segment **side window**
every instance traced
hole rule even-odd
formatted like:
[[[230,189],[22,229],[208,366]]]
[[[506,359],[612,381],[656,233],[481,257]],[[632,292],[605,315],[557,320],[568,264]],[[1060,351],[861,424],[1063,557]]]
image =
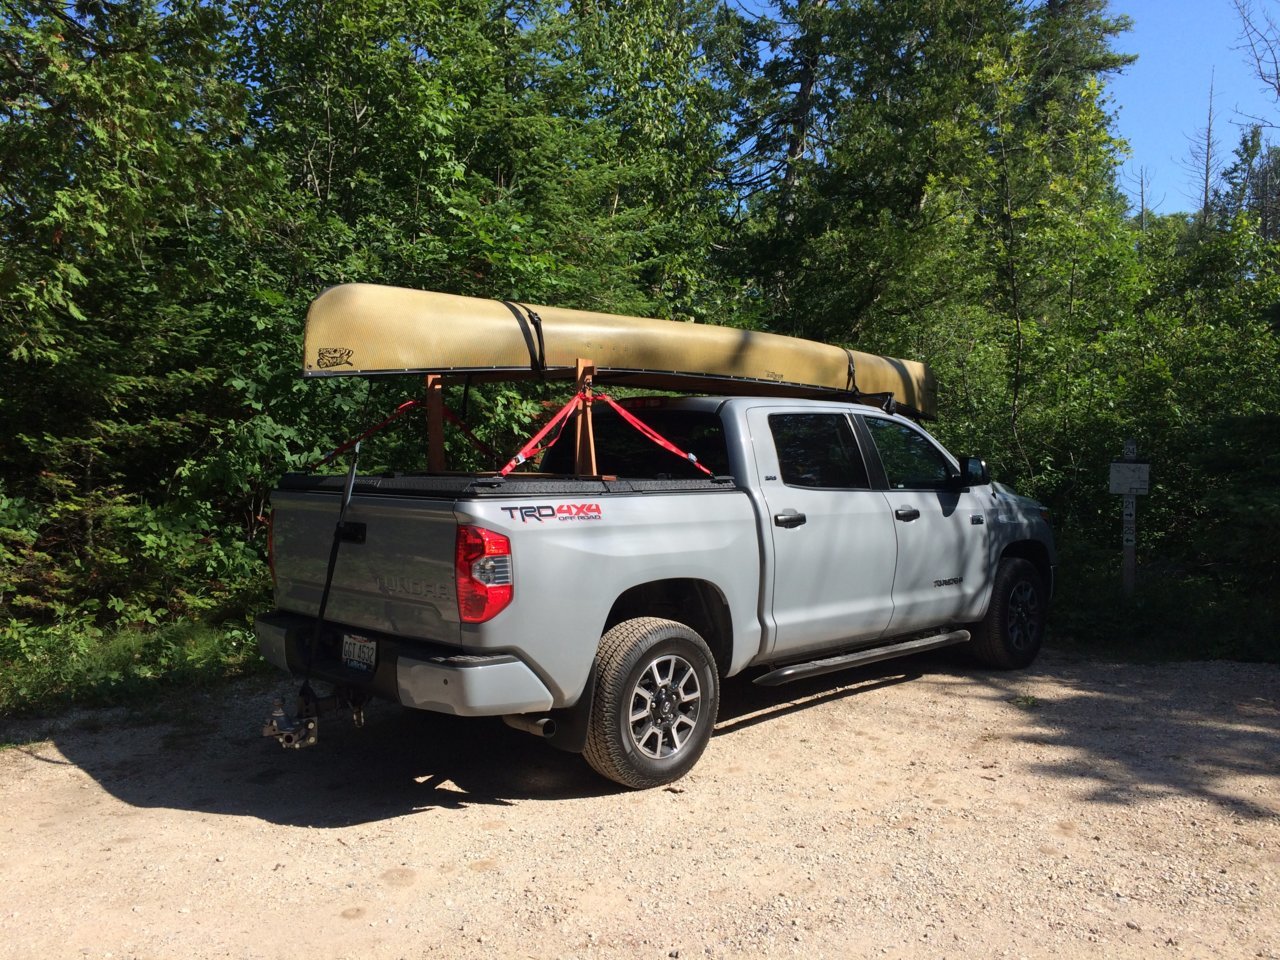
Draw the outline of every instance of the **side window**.
[[[947,460],[929,441],[924,435],[904,424],[869,416],[864,420],[870,431],[879,454],[891,489],[941,489],[948,485],[952,470]]]
[[[789,485],[815,488],[866,489],[870,487],[868,476],[851,427],[846,416],[838,413],[825,414],[771,414],[768,419],[779,461],[782,481]]]

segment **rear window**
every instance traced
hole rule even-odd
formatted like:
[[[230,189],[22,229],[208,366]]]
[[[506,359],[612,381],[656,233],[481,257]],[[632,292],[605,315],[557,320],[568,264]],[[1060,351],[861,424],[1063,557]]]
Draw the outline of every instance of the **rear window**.
[[[631,479],[706,479],[696,466],[654,443],[624,421],[611,408],[597,403],[592,410],[598,469],[601,474]],[[629,412],[681,450],[693,455],[714,474],[727,475],[730,471],[722,424],[718,415],[713,412],[670,409],[640,409]],[[570,474],[574,471],[574,423],[570,420],[559,439],[544,455],[540,470],[547,473]]]

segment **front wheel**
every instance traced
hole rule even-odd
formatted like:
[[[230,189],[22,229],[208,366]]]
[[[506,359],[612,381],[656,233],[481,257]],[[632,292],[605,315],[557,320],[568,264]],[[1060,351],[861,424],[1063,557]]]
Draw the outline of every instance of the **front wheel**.
[[[669,783],[688,773],[708,745],[718,708],[718,677],[712,655],[704,640],[692,629],[675,621],[655,618],[638,618],[622,622],[604,633],[597,656],[598,677],[584,754],[589,764],[601,775],[631,788],[647,788]]]
[[[979,661],[987,666],[1003,669],[1025,668],[1034,661],[1043,643],[1048,601],[1043,579],[1036,568],[1027,559],[1005,558],[1000,561],[996,572],[991,600],[986,616],[974,629],[971,649]]]

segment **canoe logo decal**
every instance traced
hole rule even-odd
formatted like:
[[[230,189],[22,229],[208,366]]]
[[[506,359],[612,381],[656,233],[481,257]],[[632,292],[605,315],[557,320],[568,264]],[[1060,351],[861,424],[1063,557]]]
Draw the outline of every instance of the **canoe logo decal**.
[[[353,353],[353,349],[345,348],[323,347],[318,349],[317,367],[321,369],[328,369],[341,366],[353,366],[350,359]]]

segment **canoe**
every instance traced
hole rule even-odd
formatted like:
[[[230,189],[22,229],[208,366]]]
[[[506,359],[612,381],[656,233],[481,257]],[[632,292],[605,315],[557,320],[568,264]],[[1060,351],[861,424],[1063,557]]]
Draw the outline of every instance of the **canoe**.
[[[368,284],[347,284],[327,289],[309,306],[304,337],[304,377],[432,373],[483,380],[574,379],[579,359],[594,363],[597,383],[694,393],[868,399],[891,394],[898,404],[923,417],[936,416],[936,386],[928,365],[791,337],[727,327],[557,308]]]

